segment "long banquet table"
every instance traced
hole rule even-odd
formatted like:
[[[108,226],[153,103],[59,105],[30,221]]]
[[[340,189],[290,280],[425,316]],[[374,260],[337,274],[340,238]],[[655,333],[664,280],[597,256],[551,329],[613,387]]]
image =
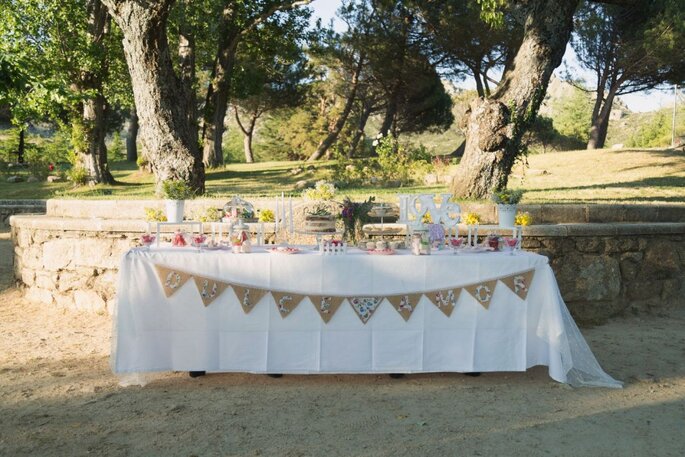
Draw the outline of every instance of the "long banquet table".
[[[123,374],[168,371],[243,372],[262,373],[397,373],[523,371],[535,365],[548,366],[551,378],[568,384],[613,387],[622,386],[601,369],[567,310],[546,257],[531,253],[486,253],[454,255],[451,251],[440,251],[428,256],[413,256],[403,250],[392,256],[375,256],[353,249],[345,255],[325,256],[308,250],[296,255],[274,254],[259,248],[250,254],[175,248],[133,248],[122,257],[111,362],[114,373]],[[216,280],[271,291],[285,291],[309,297],[331,296],[374,297],[451,289],[534,269],[527,296],[523,299],[501,282],[497,282],[487,308],[465,290],[455,295],[454,308],[449,317],[424,294],[407,320],[385,299],[365,324],[346,299],[326,324],[308,297],[283,317],[269,292],[246,313],[230,286],[205,307],[192,278],[167,297],[158,274],[158,266]]]

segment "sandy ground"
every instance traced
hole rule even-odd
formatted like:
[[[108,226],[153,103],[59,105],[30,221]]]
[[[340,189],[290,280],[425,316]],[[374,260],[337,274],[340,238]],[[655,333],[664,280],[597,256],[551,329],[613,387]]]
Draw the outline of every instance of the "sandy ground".
[[[9,242],[7,234],[0,234],[0,389],[0,456],[11,456],[427,456],[685,456],[685,312],[661,316],[623,318],[583,332],[607,372],[627,382],[623,390],[587,388],[574,389],[551,380],[543,367],[523,373],[485,374],[477,379],[456,374],[414,375],[396,381],[386,376],[288,376],[278,379],[246,374],[220,374],[192,379],[185,373],[170,373],[144,387],[119,387],[108,366],[111,321],[108,315],[85,314],[30,304],[10,285]]]

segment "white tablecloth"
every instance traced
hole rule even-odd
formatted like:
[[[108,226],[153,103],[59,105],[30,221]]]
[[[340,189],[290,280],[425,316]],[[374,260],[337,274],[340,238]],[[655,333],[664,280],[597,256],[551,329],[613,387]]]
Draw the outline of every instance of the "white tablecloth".
[[[223,251],[202,252],[184,249],[149,250],[136,248],[125,254],[121,263],[112,357],[112,370],[118,374],[163,371],[187,371],[275,373],[392,373],[522,371],[536,365],[548,365],[551,378],[569,384],[617,387],[622,385],[602,371],[567,310],[546,257],[530,253],[512,255],[501,253],[454,255],[449,251],[419,257],[410,255],[374,256],[355,250],[343,256],[323,256],[308,252],[295,255],[271,254],[264,251],[247,254],[234,254]],[[177,268],[187,272],[267,289],[322,295],[386,295],[456,287],[535,268],[535,276],[524,301],[499,282],[487,310],[464,290],[449,318],[424,296],[407,322],[386,300],[369,321],[364,325],[346,300],[327,325],[307,298],[285,318],[280,315],[271,295],[267,295],[246,315],[230,288],[205,308],[191,279],[168,299],[156,275],[154,264]]]

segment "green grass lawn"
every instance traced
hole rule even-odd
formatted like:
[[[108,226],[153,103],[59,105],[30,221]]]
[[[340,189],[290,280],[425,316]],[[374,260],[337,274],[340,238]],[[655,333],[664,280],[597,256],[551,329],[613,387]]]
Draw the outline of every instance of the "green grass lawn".
[[[624,203],[669,202],[685,203],[685,153],[679,150],[601,150],[560,152],[529,156],[527,167],[516,166],[509,186],[526,189],[524,203],[602,203],[615,202]],[[293,175],[290,170],[302,164],[295,162],[265,162],[254,164],[229,164],[225,168],[207,171],[207,195],[225,197],[237,194],[257,196],[280,195],[281,192],[296,195],[295,185],[300,179],[312,182],[326,177],[334,162],[318,162],[312,169]],[[70,183],[8,183],[4,177],[0,183],[0,199],[51,198],[122,198],[129,199],[153,197],[153,176],[138,171],[135,165],[125,162],[114,162],[112,166],[113,173],[120,185],[73,188]],[[446,186],[416,186],[400,188],[363,187],[340,190],[341,194],[361,199],[374,194],[380,200],[394,200],[397,193],[438,193],[447,191]]]

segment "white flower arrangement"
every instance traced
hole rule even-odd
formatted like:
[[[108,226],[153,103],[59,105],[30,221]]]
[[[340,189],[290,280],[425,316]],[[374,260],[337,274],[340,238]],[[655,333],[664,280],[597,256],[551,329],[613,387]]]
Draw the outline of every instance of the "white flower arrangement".
[[[303,191],[302,195],[305,200],[332,200],[335,195],[337,191],[335,185],[324,180],[321,180],[316,183],[314,188],[310,188]]]

